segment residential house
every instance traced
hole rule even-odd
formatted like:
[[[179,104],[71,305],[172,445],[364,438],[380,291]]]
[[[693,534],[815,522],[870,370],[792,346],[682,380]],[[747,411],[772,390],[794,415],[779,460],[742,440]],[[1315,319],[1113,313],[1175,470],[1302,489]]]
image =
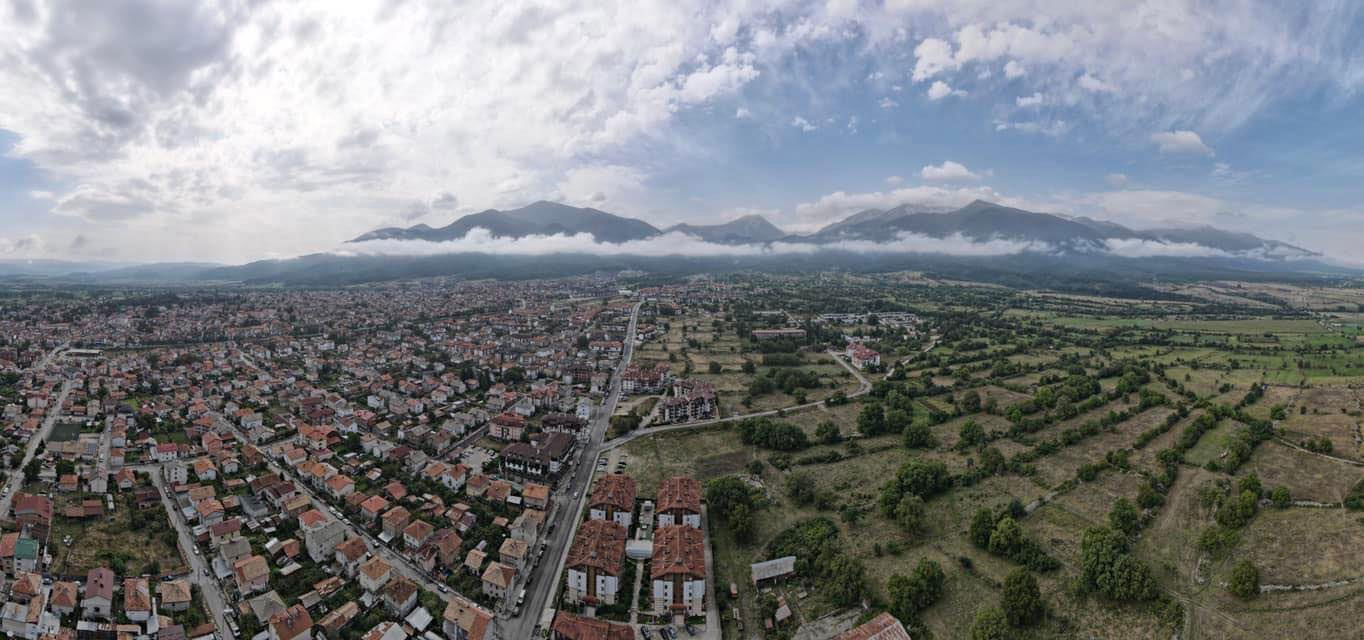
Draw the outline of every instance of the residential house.
[[[883,612],[868,622],[836,636],[834,640],[911,640],[911,637],[901,622],[889,613]]]
[[[485,640],[490,637],[489,632],[493,622],[493,615],[486,610],[456,593],[447,603],[442,616],[442,633],[449,640]]]
[[[376,555],[359,566],[360,585],[366,592],[377,593],[390,579],[393,573],[390,565],[385,561]]]
[[[569,551],[566,563],[567,573],[567,597],[570,602],[577,603],[612,605],[616,603],[617,596],[622,586],[620,582],[625,560],[626,527],[610,520],[588,520],[580,525]]]
[[[173,611],[184,611],[188,609],[192,601],[191,584],[186,580],[180,579],[161,583],[158,588],[159,600],[159,609]]]
[[[700,530],[687,526],[674,525],[657,529],[653,541],[652,558],[650,570],[655,614],[678,613],[689,615],[704,615],[704,600],[706,580],[706,571],[704,557],[704,535]]]
[[[303,513],[298,517],[308,555],[315,562],[322,562],[332,556],[334,550],[345,538],[347,528],[341,521],[330,517],[315,509]]]
[[[482,587],[482,592],[498,601],[505,600],[514,583],[517,572],[515,568],[498,562],[491,562],[481,575]]]
[[[111,619],[115,575],[108,567],[100,567],[90,570],[87,574],[81,606],[83,617]]]
[[[301,604],[295,604],[285,610],[277,613],[269,619],[269,640],[311,640],[312,619],[307,609]]]
[[[599,520],[604,519],[614,521],[628,528],[632,523],[636,494],[636,483],[632,477],[621,474],[610,474],[599,478],[588,503],[590,519]]]
[[[74,612],[79,605],[79,586],[76,582],[58,581],[53,583],[49,599],[49,605],[53,612],[60,616],[65,616]]]
[[[502,563],[513,567],[519,572],[525,571],[529,558],[530,552],[530,548],[527,542],[510,537],[504,539],[499,549],[499,559]]]
[[[152,613],[152,605],[149,581],[144,578],[128,578],[123,581],[124,614],[131,620],[138,622],[146,622]]]
[[[676,476],[664,480],[660,485],[656,510],[659,527],[683,525],[700,529],[701,486],[699,482],[693,478],[685,476]]]
[[[251,555],[236,561],[232,568],[238,591],[244,596],[268,589],[269,569],[266,559],[258,555]]]
[[[633,628],[629,625],[616,623],[596,618],[590,618],[566,612],[560,610],[554,618],[551,629],[551,640],[634,640],[636,636]]]
[[[391,614],[400,618],[407,615],[416,605],[419,588],[414,582],[404,577],[398,577],[386,583],[381,595],[385,609]]]

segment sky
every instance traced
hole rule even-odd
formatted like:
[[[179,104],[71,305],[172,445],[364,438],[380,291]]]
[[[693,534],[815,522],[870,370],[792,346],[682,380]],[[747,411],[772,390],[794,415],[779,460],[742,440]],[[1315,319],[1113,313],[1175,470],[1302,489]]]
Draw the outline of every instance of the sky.
[[[379,226],[443,225],[466,213],[554,200],[642,219],[657,225],[719,222],[756,212],[792,233],[807,232],[861,210],[901,204],[947,209],[980,198],[1033,210],[1107,219],[1140,228],[1205,224],[1261,235],[1350,260],[1364,241],[1364,95],[1364,2],[934,0],[831,0],[816,2],[629,0],[307,2],[166,0],[82,3],[0,0],[0,259],[239,262],[335,250],[346,240]]]

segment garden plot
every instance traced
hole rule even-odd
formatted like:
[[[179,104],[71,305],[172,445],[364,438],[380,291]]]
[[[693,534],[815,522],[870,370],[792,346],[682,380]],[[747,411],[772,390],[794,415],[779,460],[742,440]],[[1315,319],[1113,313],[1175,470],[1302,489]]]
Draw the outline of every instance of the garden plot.
[[[1238,470],[1238,475],[1256,474],[1265,488],[1270,489],[1279,486],[1287,486],[1293,499],[1329,503],[1341,502],[1350,488],[1364,476],[1364,468],[1356,467],[1308,452],[1295,449],[1274,441],[1269,441],[1258,446],[1249,460]]]
[[[1364,547],[1364,526],[1359,522],[1360,514],[1342,509],[1292,508],[1282,510],[1270,508],[1262,510],[1242,532],[1242,539],[1234,554],[1252,560],[1260,568],[1261,584],[1280,584],[1301,585],[1364,577],[1364,570],[1360,564],[1361,551]]]

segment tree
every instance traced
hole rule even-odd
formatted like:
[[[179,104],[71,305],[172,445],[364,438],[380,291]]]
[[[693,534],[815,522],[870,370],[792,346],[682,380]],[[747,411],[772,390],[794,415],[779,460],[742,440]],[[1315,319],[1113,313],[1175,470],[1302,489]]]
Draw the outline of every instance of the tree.
[[[1030,626],[1038,622],[1046,612],[1035,577],[1029,571],[1020,568],[1013,571],[1006,577],[1001,598],[1001,606],[1010,625],[1020,628]]]
[[[886,432],[886,422],[884,412],[882,406],[874,403],[864,405],[859,413],[857,421],[859,431],[865,436],[875,436]]]
[[[815,479],[808,473],[798,472],[788,475],[786,482],[786,490],[789,497],[799,505],[807,505],[815,501],[816,493],[816,486]]]
[[[996,519],[990,509],[986,508],[981,508],[976,513],[971,523],[969,531],[972,543],[979,548],[984,549],[988,547],[991,535],[995,526]]]
[[[1005,516],[998,521],[992,531],[988,542],[987,549],[990,553],[1007,557],[1012,554],[1023,544],[1023,534],[1021,528],[1011,516]]]
[[[829,562],[821,586],[821,591],[835,606],[844,607],[858,604],[864,595],[865,587],[865,569],[861,562],[844,553],[838,553]]]
[[[753,540],[755,529],[755,521],[750,507],[745,504],[740,504],[734,507],[726,521],[737,542],[747,544]]]
[[[1288,507],[1291,502],[1291,495],[1289,489],[1282,485],[1275,488],[1271,494],[1271,499],[1275,507],[1282,509]]]
[[[1228,584],[1228,591],[1241,599],[1248,599],[1256,597],[1259,593],[1260,585],[1260,578],[1258,569],[1250,560],[1241,560],[1233,568]]]
[[[1153,599],[1156,595],[1156,585],[1148,567],[1130,555],[1127,538],[1111,528],[1095,527],[1086,530],[1082,538],[1082,564],[1081,585],[1084,589],[1095,592],[1111,600],[1136,602]]]
[[[755,365],[752,361],[746,360],[742,363],[741,368],[742,372],[746,374],[751,374],[755,373],[756,369]]]
[[[33,458],[29,462],[25,464],[23,470],[25,481],[27,484],[36,481],[41,471],[41,466],[40,462],[37,458]]]
[[[841,433],[837,425],[831,421],[824,421],[817,426],[815,434],[817,440],[825,444],[835,444],[841,440]]]
[[[932,560],[921,559],[909,577],[898,574],[891,576],[887,583],[887,590],[891,604],[892,613],[901,620],[916,620],[919,614],[933,604],[942,596],[945,580],[945,575],[940,565]]]
[[[1109,522],[1112,527],[1130,536],[1135,535],[1140,528],[1140,516],[1135,506],[1124,497],[1120,497],[1115,502],[1108,515]]]
[[[982,403],[979,392],[975,390],[967,391],[961,398],[960,401],[961,410],[965,413],[975,413],[980,411]]]
[[[925,515],[924,500],[916,495],[905,495],[895,509],[894,516],[897,523],[907,532],[916,533],[922,528]]]
[[[959,446],[964,447],[970,447],[982,444],[985,440],[985,433],[983,428],[973,420],[968,419],[961,426],[959,432]]]
[[[980,469],[986,473],[995,474],[1004,472],[1008,466],[1002,453],[996,447],[986,447],[980,454]]]
[[[911,424],[904,428],[902,433],[903,443],[906,448],[914,449],[921,448],[928,448],[934,446],[935,440],[931,430],[927,425],[921,424]]]
[[[1010,628],[1005,613],[997,607],[988,607],[978,611],[972,624],[970,634],[971,640],[1009,640],[1015,636]]]

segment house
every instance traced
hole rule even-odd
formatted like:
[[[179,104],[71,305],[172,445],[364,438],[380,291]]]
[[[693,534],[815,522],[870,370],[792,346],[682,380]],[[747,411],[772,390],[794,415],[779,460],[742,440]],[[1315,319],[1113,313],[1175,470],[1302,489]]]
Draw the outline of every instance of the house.
[[[360,612],[359,605],[354,601],[348,601],[325,615],[317,625],[328,638],[339,638],[341,630],[351,622]]]
[[[383,535],[385,540],[391,540],[400,536],[404,528],[408,525],[411,520],[410,512],[405,508],[401,506],[397,506],[387,511],[382,518],[382,527]]]
[[[835,640],[911,640],[911,637],[901,622],[889,613],[883,612],[868,622],[845,632],[835,637]]]
[[[660,484],[656,509],[659,527],[681,525],[700,528],[700,507],[701,487],[699,482],[693,478],[684,476],[677,476],[666,479]]]
[[[352,537],[337,545],[334,550],[336,564],[340,566],[344,575],[348,577],[354,577],[362,560],[369,551],[368,546],[364,539],[359,537]]]
[[[511,525],[510,532],[512,538],[529,543],[535,542],[546,518],[545,512],[537,509],[528,508],[518,515]]]
[[[402,536],[407,549],[417,549],[424,545],[431,536],[434,531],[434,527],[426,521],[420,520],[415,520],[403,529]]]
[[[53,513],[52,501],[45,496],[17,493],[12,502],[12,509],[15,522],[22,528],[27,527],[32,538],[45,540],[50,529]]]
[[[84,593],[81,603],[83,617],[111,619],[115,575],[108,567],[99,567],[89,571],[84,587]]]
[[[567,598],[572,603],[600,604],[609,605],[615,604],[621,586],[620,582],[625,559],[626,528],[616,522],[602,519],[583,522],[580,526],[570,548],[566,562]]]
[[[53,612],[60,616],[64,616],[74,612],[79,604],[79,587],[76,582],[58,581],[53,583],[49,599],[49,605]]]
[[[393,573],[390,565],[385,561],[376,555],[359,566],[360,585],[367,593],[378,593],[383,586],[389,581]]]
[[[523,503],[525,507],[543,510],[547,509],[550,493],[550,487],[547,485],[533,482],[524,484],[522,491]]]
[[[508,442],[515,442],[520,440],[525,429],[526,423],[525,417],[512,412],[503,412],[496,416],[490,421],[489,434],[493,438]]]
[[[446,468],[440,479],[441,484],[453,491],[459,491],[464,485],[468,478],[470,469],[465,465],[461,464],[456,464]]]
[[[39,543],[32,538],[20,537],[14,542],[11,568],[13,573],[28,572],[36,571],[38,566],[39,550]]]
[[[355,482],[348,477],[339,474],[333,476],[326,481],[326,489],[329,495],[337,499],[343,499],[354,492]]]
[[[504,539],[499,549],[499,558],[501,562],[513,567],[519,572],[525,570],[527,561],[529,560],[529,545],[524,541],[509,537]]]
[[[555,616],[551,629],[551,640],[634,640],[636,636],[633,628],[628,625],[615,623],[600,619],[585,617],[563,611],[559,611]]]
[[[498,562],[491,562],[481,575],[482,585],[482,593],[500,601],[505,599],[514,583],[517,572],[515,568]]]
[[[131,620],[138,622],[146,622],[151,615],[152,605],[149,581],[144,578],[126,578],[123,584],[124,614]]]
[[[690,615],[703,615],[706,574],[704,556],[704,535],[700,530],[687,526],[674,525],[657,529],[654,537],[650,570],[655,614],[661,615],[669,612]]]
[[[782,580],[795,574],[796,556],[785,556],[780,558],[750,564],[750,575],[755,588],[767,586],[762,583]]]
[[[79,479],[77,475],[73,473],[71,474],[64,474],[60,476],[57,485],[58,491],[67,492],[75,492],[79,487]]]
[[[36,598],[41,598],[44,592],[42,576],[36,573],[28,572],[23,572],[16,575],[9,589],[9,599],[23,604],[27,604]]]
[[[879,366],[881,362],[881,358],[879,353],[858,342],[850,342],[847,347],[845,353],[850,362],[859,369],[865,369],[872,366]]]
[[[493,617],[491,613],[456,593],[447,603],[442,616],[442,633],[448,640],[485,640],[489,637],[488,630],[492,627]]]
[[[217,549],[224,541],[240,535],[240,531],[242,526],[242,522],[240,518],[234,517],[222,521],[209,527],[210,539],[210,545]]]
[[[190,583],[186,580],[180,579],[161,583],[158,588],[159,602],[160,609],[171,611],[184,611],[188,609],[192,601],[192,593]]]
[[[383,589],[381,595],[385,608],[388,612],[397,617],[403,617],[415,607],[419,590],[418,586],[412,581],[404,577],[398,577],[390,581]]]
[[[469,550],[466,556],[463,565],[466,570],[473,575],[481,575],[483,568],[483,564],[486,559],[486,552],[476,548]]]
[[[663,399],[658,408],[660,417],[666,422],[684,422],[709,418],[714,416],[717,408],[716,393],[714,386],[700,380],[686,379],[674,382],[672,396]]]
[[[536,480],[551,480],[557,477],[565,467],[576,443],[574,437],[561,433],[540,433],[532,436],[530,443],[516,442],[503,448],[500,455],[501,467],[505,475]]]
[[[395,622],[389,621],[385,621],[377,624],[362,636],[360,640],[407,640],[408,636],[401,625]]]
[[[225,539],[219,546],[219,555],[227,567],[235,567],[236,562],[250,556],[252,551],[250,543],[243,537],[239,536]]]
[[[367,521],[372,523],[378,520],[379,516],[388,508],[389,502],[381,496],[374,495],[361,502],[360,507],[361,516]]]
[[[268,589],[269,568],[265,558],[258,555],[250,555],[237,561],[233,566],[233,573],[239,593],[244,596]]]
[[[632,477],[621,474],[610,474],[599,479],[589,499],[589,518],[596,520],[612,520],[627,528],[631,526],[636,496],[636,483]]]
[[[313,623],[311,616],[305,607],[301,604],[295,604],[285,610],[277,613],[269,619],[269,640],[311,640],[311,630]]]
[[[315,509],[303,512],[299,517],[299,522],[309,557],[315,562],[322,562],[333,555],[334,550],[345,538],[347,528],[343,523],[336,519],[330,517]]]
[[[459,552],[463,543],[461,538],[453,529],[446,528],[435,531],[425,544],[435,549],[436,559],[442,566],[452,569],[458,568],[459,560]]]
[[[802,328],[781,328],[777,329],[754,329],[751,334],[753,339],[757,341],[763,341],[781,339],[786,339],[803,340],[806,336],[806,330]]]

